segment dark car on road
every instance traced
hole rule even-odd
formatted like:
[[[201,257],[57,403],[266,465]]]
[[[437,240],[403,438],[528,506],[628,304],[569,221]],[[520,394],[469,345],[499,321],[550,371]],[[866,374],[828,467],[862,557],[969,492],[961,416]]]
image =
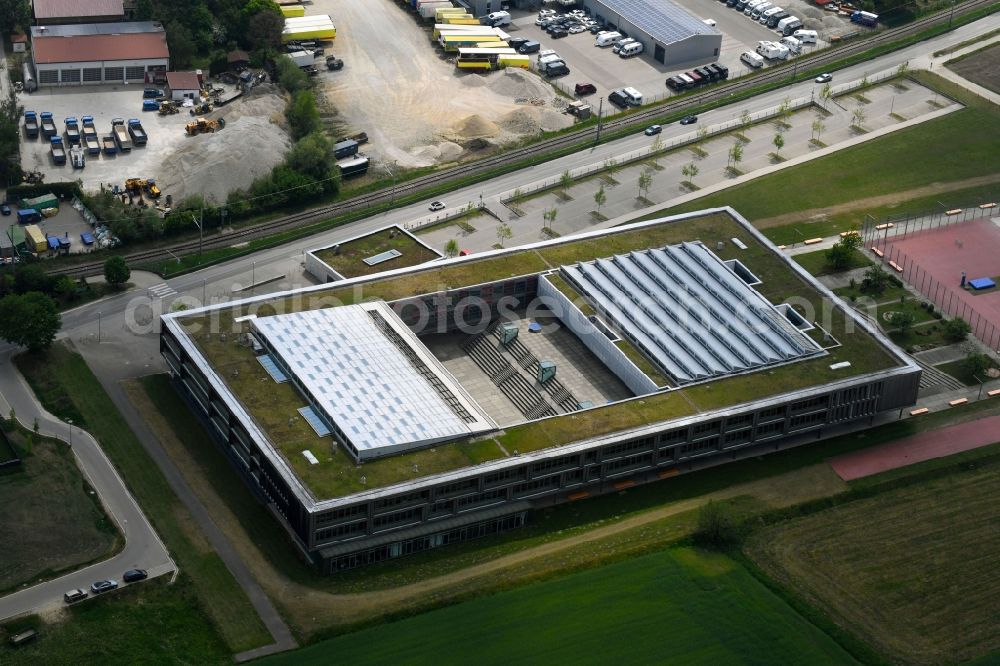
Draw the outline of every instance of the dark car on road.
[[[131,569],[123,573],[123,581],[126,583],[132,583],[144,580],[148,577],[147,571],[142,569]]]
[[[696,115],[688,115],[681,119],[680,122],[681,125],[688,125],[696,123],[698,119]]]
[[[591,83],[577,83],[574,88],[575,94],[581,96],[596,93],[596,86]]]
[[[88,591],[81,589],[74,589],[64,593],[64,599],[67,604],[71,604],[84,599],[88,598]]]
[[[662,126],[658,125],[652,125],[648,127],[644,131],[645,136],[652,136],[658,134],[660,134],[662,130]]]
[[[8,204],[3,203],[5,204],[0,204],[0,212],[3,216],[7,216],[11,215],[11,209]]]

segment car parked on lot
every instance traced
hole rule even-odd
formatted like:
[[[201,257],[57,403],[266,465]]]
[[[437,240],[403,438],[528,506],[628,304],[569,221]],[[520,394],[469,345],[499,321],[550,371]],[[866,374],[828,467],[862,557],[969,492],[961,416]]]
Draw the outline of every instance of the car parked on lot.
[[[596,87],[593,83],[579,83],[575,84],[574,90],[576,95],[580,96],[592,94],[596,92]]]
[[[123,581],[126,583],[132,583],[144,580],[148,577],[147,571],[142,569],[131,569],[123,573]]]
[[[67,604],[71,604],[85,599],[89,596],[87,591],[82,589],[77,588],[69,591],[64,594],[64,599]]]
[[[823,73],[815,78],[815,83],[826,83],[831,81],[834,76],[830,73]]]
[[[698,119],[696,115],[688,115],[680,120],[680,125],[688,125],[696,123]]]
[[[643,131],[646,136],[652,136],[661,133],[662,129],[661,125],[656,124],[648,127]]]
[[[95,581],[91,586],[91,591],[95,594],[101,594],[112,590],[117,589],[118,585],[117,581],[110,579],[106,580]]]
[[[145,88],[143,92],[143,97],[147,99],[154,99],[160,97],[164,97],[165,93],[162,89],[150,88]]]
[[[0,204],[0,212],[3,216],[7,216],[11,215],[11,209],[8,204],[3,203],[5,204]]]
[[[441,201],[434,201],[429,205],[429,210],[433,212],[442,210],[447,206]]]

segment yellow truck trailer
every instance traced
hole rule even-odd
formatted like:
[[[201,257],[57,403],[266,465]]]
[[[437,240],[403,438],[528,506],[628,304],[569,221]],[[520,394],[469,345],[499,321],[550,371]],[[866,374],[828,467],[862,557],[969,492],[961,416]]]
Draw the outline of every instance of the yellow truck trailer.
[[[316,15],[314,16],[292,17],[285,19],[285,24],[282,34],[282,42],[308,40],[333,40],[336,35],[336,29],[329,15]]]
[[[285,6],[279,6],[280,10],[283,16],[287,18],[294,17],[305,17],[305,7],[302,5],[287,5]]]
[[[28,249],[38,253],[46,251],[48,246],[47,240],[44,234],[37,225],[28,225],[24,227],[26,244]]]

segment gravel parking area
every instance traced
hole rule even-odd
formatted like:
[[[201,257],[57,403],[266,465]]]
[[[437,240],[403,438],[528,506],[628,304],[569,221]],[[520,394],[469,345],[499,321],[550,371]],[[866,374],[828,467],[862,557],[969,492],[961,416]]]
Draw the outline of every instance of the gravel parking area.
[[[139,118],[148,136],[148,144],[114,156],[87,156],[84,169],[75,169],[69,164],[57,166],[53,163],[48,143],[42,139],[28,139],[22,135],[21,156],[23,169],[42,171],[46,182],[80,179],[86,189],[99,189],[100,185],[123,184],[126,178],[154,178],[163,192],[179,200],[190,193],[202,193],[222,202],[230,190],[245,186],[280,162],[289,145],[287,133],[281,124],[284,102],[273,85],[257,87],[249,98],[238,100],[206,116],[210,118],[226,117],[228,126],[218,133],[191,137],[186,136],[184,125],[192,119],[186,108],[176,115],[159,116],[156,112],[142,112],[142,86],[92,86],[55,89],[43,88],[29,95],[22,94],[18,102],[29,110],[52,112],[59,132],[64,134],[66,117],[92,115],[100,138],[109,134],[113,118]]]

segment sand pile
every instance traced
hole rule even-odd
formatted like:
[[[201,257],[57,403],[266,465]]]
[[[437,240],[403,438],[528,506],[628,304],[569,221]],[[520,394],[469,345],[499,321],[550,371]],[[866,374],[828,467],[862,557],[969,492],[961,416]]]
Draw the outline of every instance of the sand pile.
[[[516,134],[524,134],[534,132],[538,130],[538,124],[537,120],[531,112],[535,109],[528,108],[518,109],[508,113],[500,119],[499,126],[505,131]]]
[[[156,177],[162,190],[171,192],[176,201],[191,193],[201,193],[219,202],[225,201],[230,190],[248,187],[254,179],[269,172],[274,166],[282,161],[291,143],[286,131],[265,117],[252,117],[247,110],[233,121],[228,113],[226,128],[212,134],[186,137],[176,152],[163,161]]]
[[[460,75],[459,79],[462,84],[468,87],[478,88],[486,86],[487,84],[486,78],[479,74],[471,73],[465,73]]]
[[[821,9],[814,7],[807,7],[801,11],[801,17],[804,23],[807,21],[822,21],[825,12]]]
[[[440,152],[440,162],[446,162],[453,161],[459,158],[464,151],[464,149],[459,144],[448,141],[437,144]]]
[[[459,140],[489,137],[493,137],[499,135],[499,129],[497,125],[491,121],[484,118],[478,114],[473,114],[464,118],[452,125],[452,132]]]
[[[547,100],[555,96],[553,89],[535,75],[521,69],[507,69],[490,77],[488,85],[493,92],[512,99],[526,99],[539,98]]]

